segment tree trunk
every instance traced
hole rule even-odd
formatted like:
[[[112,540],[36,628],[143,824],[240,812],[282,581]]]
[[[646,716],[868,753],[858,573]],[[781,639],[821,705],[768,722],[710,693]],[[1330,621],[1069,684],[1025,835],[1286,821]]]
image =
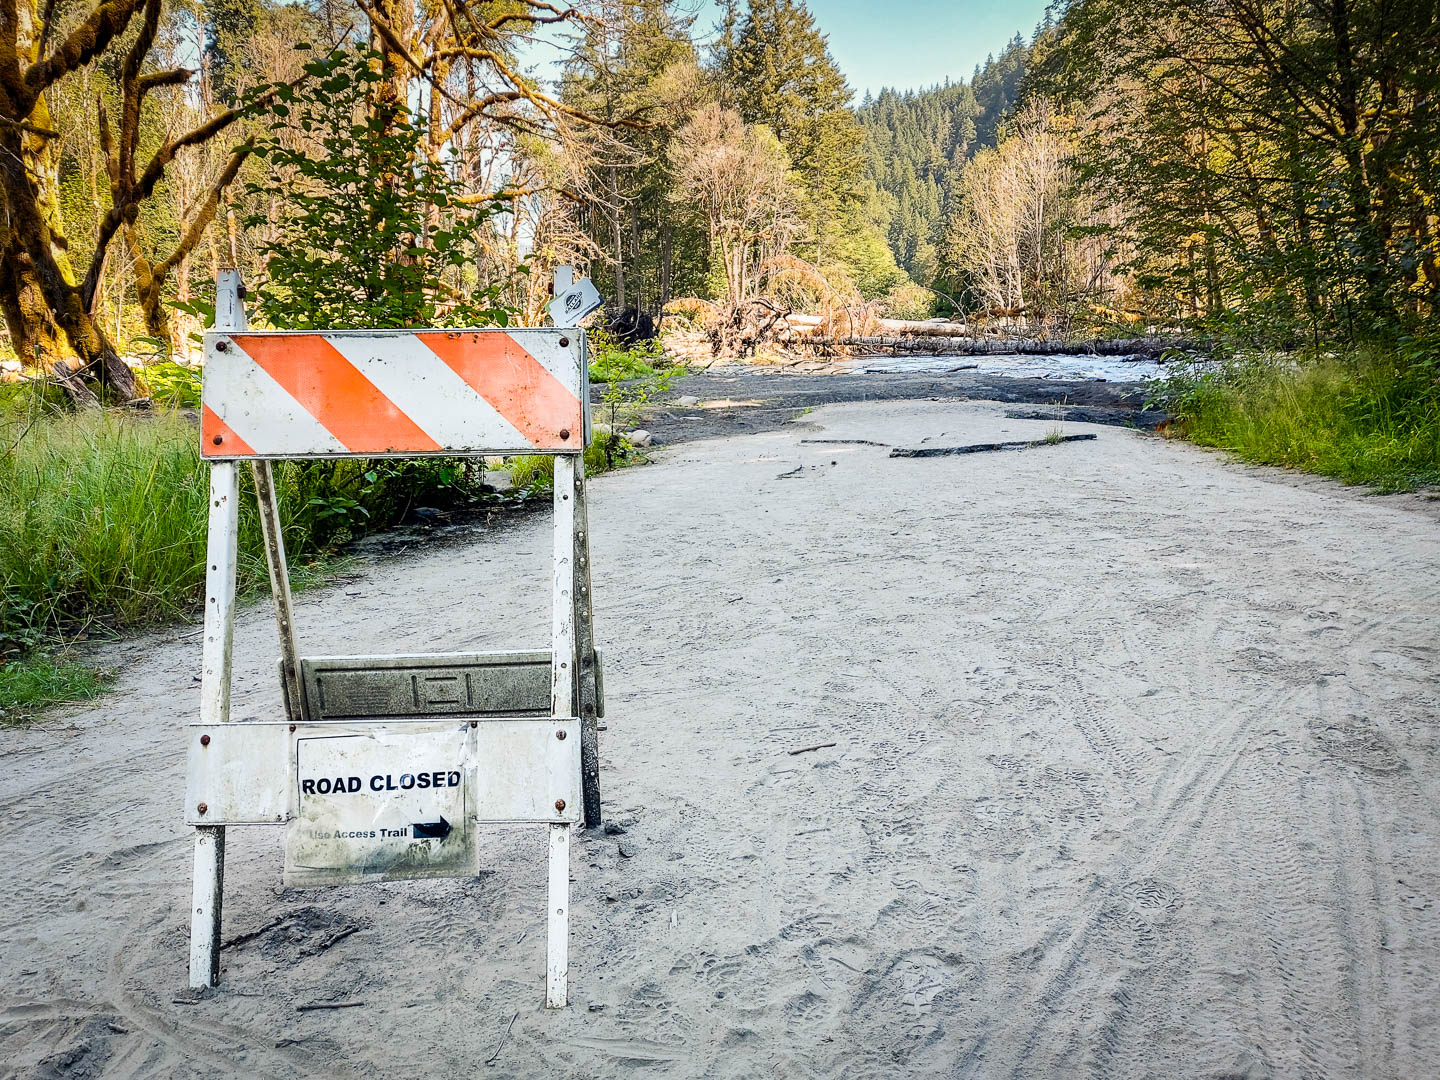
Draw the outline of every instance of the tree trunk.
[[[381,73],[383,77],[373,88],[371,101],[371,115],[378,115],[388,125],[404,115],[409,103],[410,68],[405,57],[372,25],[370,39],[371,48],[381,55]],[[377,0],[375,8],[392,29],[400,42],[408,44],[412,36],[414,20],[414,6],[398,0]]]
[[[199,328],[193,317],[179,312],[170,314],[169,323],[172,355],[179,362],[187,365],[190,361],[191,349],[189,334]],[[178,263],[176,281],[177,302],[185,303],[191,300],[189,277],[189,266],[190,256],[188,252]]]
[[[661,227],[660,234],[659,311],[662,314],[671,297],[671,285],[673,242],[673,226],[667,224]]]
[[[90,404],[94,394],[77,392],[72,373],[89,376],[127,400],[139,393],[135,377],[84,309],[67,250],[58,212],[58,161],[47,137],[10,128],[0,130],[0,184],[7,220],[3,235],[4,272],[0,279],[5,295],[0,301],[18,355],[38,367],[52,367],[76,403]],[[42,98],[28,121],[38,128],[49,127],[49,115]],[[66,362],[73,355],[79,365]]]
[[[130,256],[138,298],[144,319],[146,335],[159,340],[169,340],[170,330],[163,301],[162,283],[156,279],[153,266],[143,252],[133,227],[128,225],[123,228],[124,241]]]
[[[0,302],[15,353],[24,366],[43,370],[56,359],[73,358],[74,354],[69,348],[60,329],[50,315],[32,260],[21,248],[7,245],[0,270]]]
[[[616,308],[620,311],[626,310],[626,278],[620,203],[617,177],[615,167],[610,168],[610,178],[613,201],[611,211],[611,226],[613,233],[615,269],[614,267],[615,300]]]
[[[644,311],[646,307],[645,284],[641,269],[643,262],[640,257],[640,206],[638,199],[633,203],[630,225],[630,263],[634,271],[634,278],[630,285],[634,298],[634,305],[638,311]]]

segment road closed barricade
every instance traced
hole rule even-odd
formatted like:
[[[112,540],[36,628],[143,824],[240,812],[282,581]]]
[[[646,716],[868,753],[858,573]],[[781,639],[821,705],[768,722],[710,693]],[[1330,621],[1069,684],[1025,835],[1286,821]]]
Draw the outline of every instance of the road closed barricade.
[[[389,331],[250,332],[236,273],[225,270],[218,283],[216,328],[205,336],[201,451],[211,470],[200,718],[187,732],[186,822],[195,828],[190,984],[198,988],[218,983],[226,828],[245,824],[286,827],[283,879],[287,885],[310,886],[477,874],[477,835],[493,823],[532,823],[549,829],[546,1001],[551,1008],[566,1005],[568,989],[569,849],[573,827],[600,824],[597,730],[603,707],[600,661],[593,639],[583,452],[590,436],[585,332],[574,325],[599,303],[592,286],[558,275],[552,314],[564,323],[550,328]],[[284,459],[499,455],[546,454],[555,456],[551,642],[548,650],[387,656],[305,656],[295,626],[271,462]],[[253,469],[281,646],[282,715],[259,721],[232,721],[229,714],[239,507],[238,467],[247,461]]]

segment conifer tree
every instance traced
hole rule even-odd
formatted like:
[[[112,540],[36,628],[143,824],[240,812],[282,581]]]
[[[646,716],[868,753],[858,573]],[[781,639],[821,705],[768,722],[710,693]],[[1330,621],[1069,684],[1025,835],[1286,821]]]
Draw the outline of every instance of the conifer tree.
[[[862,292],[883,291],[904,277],[883,253],[883,240],[866,210],[874,187],[864,177],[864,134],[850,106],[852,91],[829,51],[826,38],[801,0],[751,0],[742,17],[736,0],[728,0],[716,55],[717,65],[727,99],[747,122],[767,126],[787,150],[804,198],[802,217],[807,227],[797,249],[822,269],[836,262],[854,282],[868,281]]]

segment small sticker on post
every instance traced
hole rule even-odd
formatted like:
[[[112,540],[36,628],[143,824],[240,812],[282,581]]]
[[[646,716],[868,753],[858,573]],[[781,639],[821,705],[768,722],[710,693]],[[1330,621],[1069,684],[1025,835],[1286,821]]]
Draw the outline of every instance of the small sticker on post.
[[[547,307],[553,324],[558,327],[575,327],[588,315],[602,306],[603,302],[592,282],[587,278],[583,278],[558,295]]]

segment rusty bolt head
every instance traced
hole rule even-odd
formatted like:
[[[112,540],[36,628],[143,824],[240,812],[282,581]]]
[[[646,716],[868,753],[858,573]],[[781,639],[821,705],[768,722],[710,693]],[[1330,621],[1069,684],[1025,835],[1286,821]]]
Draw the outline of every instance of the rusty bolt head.
[[[208,811],[208,805],[204,802],[197,803],[197,812],[203,816]]]
[[[568,347],[569,343],[568,337],[563,336],[559,338],[559,343],[561,347]]]
[[[293,733],[296,731],[296,724],[289,724],[289,731]]]
[[[562,741],[566,739],[567,735],[566,731],[562,730],[557,730],[556,735],[556,739]]]
[[[219,352],[224,352],[228,351],[229,346],[227,341],[221,340],[216,342],[215,349]]]
[[[223,435],[217,434],[212,437],[212,443],[217,446],[223,444]]]
[[[570,436],[570,432],[568,428],[566,429],[562,429],[559,433],[560,438],[567,441]]]
[[[562,799],[558,799],[554,804],[557,812],[563,812],[566,806],[566,802]]]
[[[208,746],[211,740],[209,734],[201,735],[200,742],[202,746]]]

